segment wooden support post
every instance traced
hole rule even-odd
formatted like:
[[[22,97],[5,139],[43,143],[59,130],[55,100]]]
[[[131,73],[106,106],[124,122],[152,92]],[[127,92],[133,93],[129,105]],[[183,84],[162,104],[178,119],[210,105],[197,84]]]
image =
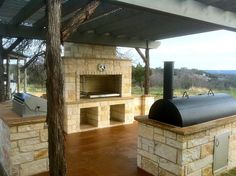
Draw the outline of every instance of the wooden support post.
[[[64,109],[63,88],[64,84],[63,80],[60,50],[61,38],[60,34],[61,24],[61,0],[48,0],[46,5],[47,11],[48,26],[47,30],[46,53],[46,64],[47,80],[46,84],[47,92],[47,114],[48,132],[49,140],[48,138],[49,146],[49,162],[50,176],[65,176],[66,174],[65,146],[64,142],[65,140],[63,127],[64,117]]]
[[[10,58],[11,57],[7,56],[6,63],[6,71],[7,75],[6,90],[6,100],[9,100],[10,98],[11,93],[10,90],[10,68],[9,70],[10,64]]]
[[[17,58],[17,91],[19,94],[20,90],[20,60],[21,59]]]
[[[27,92],[27,68],[25,68],[24,71],[24,92]],[[24,59],[24,66],[26,63],[26,59]]]
[[[5,100],[5,96],[4,81],[4,72],[3,57],[3,49],[2,40],[2,36],[0,36],[0,102],[3,102]]]
[[[149,45],[147,40],[146,42],[145,57],[146,58],[145,67],[145,77],[144,90],[144,94],[147,95],[149,94],[150,82],[150,65],[149,50]]]

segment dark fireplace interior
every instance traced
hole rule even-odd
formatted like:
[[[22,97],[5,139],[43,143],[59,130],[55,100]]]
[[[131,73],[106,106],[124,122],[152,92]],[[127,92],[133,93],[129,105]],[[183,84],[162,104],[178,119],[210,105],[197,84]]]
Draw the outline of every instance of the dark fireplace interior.
[[[81,75],[80,78],[80,97],[83,98],[97,98],[114,97],[121,96],[121,75]]]

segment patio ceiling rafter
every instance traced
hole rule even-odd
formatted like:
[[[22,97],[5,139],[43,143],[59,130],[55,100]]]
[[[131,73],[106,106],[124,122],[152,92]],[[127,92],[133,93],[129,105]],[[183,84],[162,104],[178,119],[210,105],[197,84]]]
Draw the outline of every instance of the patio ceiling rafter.
[[[101,4],[97,9],[94,14],[75,31],[74,37],[69,37],[66,41],[81,43],[85,43],[129,47],[146,48],[146,39],[150,42],[150,48],[156,45],[151,45],[157,40],[211,31],[215,30],[224,29],[236,31],[236,8],[230,8],[230,12],[227,3],[221,9],[219,5],[214,7],[212,1],[192,0],[185,1],[175,0],[151,0],[147,1],[141,0],[101,0]],[[44,4],[44,0],[32,0],[28,2],[20,1],[16,1],[5,0],[0,10],[0,35],[7,37],[19,37],[31,39],[45,39],[47,21],[45,17]],[[68,0],[62,2],[62,12],[61,21],[63,26],[72,19],[76,12],[83,8],[90,0]],[[232,3],[236,5],[236,1],[228,0]],[[23,24],[24,20],[31,24]],[[220,5],[224,5],[224,1],[222,0]]]
[[[44,0],[32,0],[26,4],[27,5],[23,7],[13,18],[10,22],[10,24],[18,25],[25,21],[27,19],[32,15],[38,10],[45,5],[44,2]]]
[[[62,18],[70,14],[71,13],[72,13],[76,10],[81,8],[81,1],[83,5],[85,0],[81,0],[80,4],[79,2],[78,4],[78,0],[69,0],[62,4],[62,10],[61,14]],[[45,16],[35,22],[33,25],[33,26],[40,27],[44,27],[46,24],[46,18]]]
[[[142,41],[144,40],[138,39],[130,38],[123,36],[119,37],[115,37],[110,35],[103,34],[105,35],[87,34],[83,34],[75,33],[72,37],[67,40],[70,41],[76,41],[80,43],[96,44],[99,43],[104,45],[117,46],[135,47],[140,48],[145,48],[146,46],[145,42]],[[149,48],[151,49],[156,48],[161,44],[159,43],[161,42],[157,41],[152,40],[154,41],[149,41]]]

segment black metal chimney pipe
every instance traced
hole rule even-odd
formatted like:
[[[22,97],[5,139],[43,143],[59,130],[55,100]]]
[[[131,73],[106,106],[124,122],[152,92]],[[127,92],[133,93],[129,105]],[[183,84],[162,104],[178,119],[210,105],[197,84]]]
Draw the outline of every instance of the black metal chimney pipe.
[[[174,66],[174,62],[170,61],[166,62],[164,62],[164,68],[163,89],[163,99],[172,99],[173,97],[173,80]]]

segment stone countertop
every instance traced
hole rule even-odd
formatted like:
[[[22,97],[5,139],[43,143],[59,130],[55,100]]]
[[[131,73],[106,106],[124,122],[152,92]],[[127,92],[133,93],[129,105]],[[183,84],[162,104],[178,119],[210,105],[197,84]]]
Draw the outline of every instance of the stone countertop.
[[[14,112],[12,110],[12,102],[10,101],[6,101],[8,102],[0,103],[0,119],[1,119],[10,127],[20,125],[32,124],[34,123],[45,122],[46,120],[46,116],[27,117],[24,117],[24,118],[20,116]]]
[[[141,123],[164,129],[181,135],[189,135],[203,131],[211,129],[217,127],[229,124],[235,122],[236,122],[236,115],[232,116],[230,116],[214,120],[203,123],[198,124],[186,127],[181,127],[175,126],[168,124],[163,123],[155,120],[149,119],[148,116],[138,116],[134,119],[140,123]]]

